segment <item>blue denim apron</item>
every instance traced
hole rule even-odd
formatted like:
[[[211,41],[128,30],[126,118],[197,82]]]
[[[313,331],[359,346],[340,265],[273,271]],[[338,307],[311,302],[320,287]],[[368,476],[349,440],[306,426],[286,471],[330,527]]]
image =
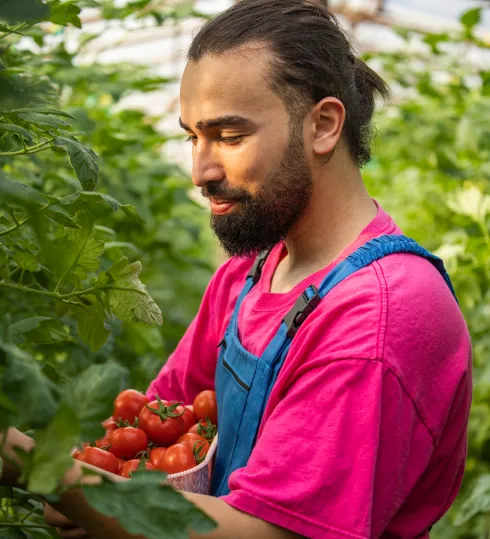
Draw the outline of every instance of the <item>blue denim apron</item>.
[[[238,314],[243,299],[260,278],[262,268],[268,253],[259,255],[247,278],[243,289],[237,300],[233,314],[222,341],[219,345],[220,350],[216,372],[215,384],[218,406],[219,439],[212,483],[212,494],[217,497],[229,493],[228,480],[232,472],[246,465],[255,443],[262,416],[270,394],[286,356],[294,336],[302,324],[323,298],[338,284],[357,271],[386,256],[397,253],[410,253],[426,258],[436,267],[455,296],[451,282],[441,259],[431,254],[413,240],[404,236],[394,235],[385,235],[367,242],[335,267],[324,279],[318,289],[311,284],[298,299],[279,327],[278,331],[260,357],[251,354],[241,345],[238,334]]]

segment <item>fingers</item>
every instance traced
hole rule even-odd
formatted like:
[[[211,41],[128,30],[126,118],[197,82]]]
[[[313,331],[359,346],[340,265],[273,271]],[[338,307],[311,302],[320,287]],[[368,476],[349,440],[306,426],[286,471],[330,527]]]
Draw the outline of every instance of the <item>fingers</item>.
[[[68,519],[63,515],[57,511],[52,507],[49,504],[45,503],[44,512],[44,517],[47,524],[54,527],[59,528],[75,528],[76,526]]]
[[[68,538],[89,539],[93,539],[92,536],[88,535],[83,529],[79,528],[65,529],[67,528],[56,528],[56,530],[58,534],[61,538]]]

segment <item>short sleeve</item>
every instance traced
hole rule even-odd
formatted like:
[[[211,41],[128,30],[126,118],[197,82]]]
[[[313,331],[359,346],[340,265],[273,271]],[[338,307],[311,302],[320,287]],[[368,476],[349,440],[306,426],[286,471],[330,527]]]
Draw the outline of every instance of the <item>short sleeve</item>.
[[[381,361],[358,359],[344,359],[313,368],[305,372],[292,384],[265,423],[247,466],[234,472],[229,481],[231,492],[222,498],[233,507],[302,535],[313,538],[363,538],[378,537],[404,500],[425,469],[434,449],[431,433],[417,413],[414,403],[404,390],[395,374]]]

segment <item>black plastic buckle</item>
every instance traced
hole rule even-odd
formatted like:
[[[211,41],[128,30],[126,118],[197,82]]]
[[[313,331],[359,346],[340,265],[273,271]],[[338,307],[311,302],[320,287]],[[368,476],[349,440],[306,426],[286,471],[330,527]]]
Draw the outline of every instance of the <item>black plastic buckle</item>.
[[[313,285],[310,286],[314,291],[314,295],[308,299],[305,291],[296,301],[293,307],[289,312],[284,319],[288,329],[287,337],[291,338],[294,337],[299,328],[310,314],[317,306],[321,300],[321,298],[318,294],[318,289]]]
[[[262,269],[269,254],[269,251],[264,251],[258,255],[247,276],[247,277],[252,277],[255,285],[261,277]]]

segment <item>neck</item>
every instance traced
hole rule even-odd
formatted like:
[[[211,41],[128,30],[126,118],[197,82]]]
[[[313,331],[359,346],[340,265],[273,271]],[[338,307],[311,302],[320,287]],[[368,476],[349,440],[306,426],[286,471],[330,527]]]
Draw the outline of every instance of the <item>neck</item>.
[[[273,280],[273,290],[279,292],[287,291],[310,274],[321,269],[337,258],[343,249],[357,238],[360,233],[376,215],[378,209],[369,195],[363,183],[360,171],[354,164],[346,164],[345,158],[339,156],[323,167],[315,169],[317,175],[314,179],[314,186],[311,201],[304,213],[291,229],[286,239],[287,255],[280,263]]]

